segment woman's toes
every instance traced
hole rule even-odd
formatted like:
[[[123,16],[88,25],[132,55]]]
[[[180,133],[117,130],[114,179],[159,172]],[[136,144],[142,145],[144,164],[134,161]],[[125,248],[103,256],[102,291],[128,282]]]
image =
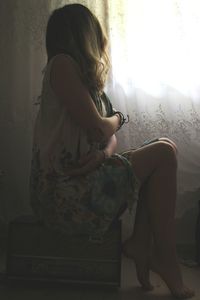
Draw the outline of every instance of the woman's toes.
[[[169,260],[167,264],[167,262],[163,260],[158,260],[155,255],[154,257],[152,257],[152,258],[150,266],[151,270],[159,274],[166,284],[171,292],[172,295],[178,299],[185,299],[193,297],[195,293],[194,292],[193,290],[185,286],[184,286],[178,262],[174,261],[173,265]]]
[[[138,280],[140,283],[144,291],[150,291],[154,288],[153,287],[150,282],[149,275],[149,267],[148,265],[149,253],[148,249],[144,249],[136,244],[130,239],[125,241],[122,247],[122,251],[125,256],[133,260],[135,264],[136,268],[136,272]]]
[[[195,294],[194,290],[190,289],[189,288],[184,286],[182,289],[183,290],[173,292],[172,290],[172,292],[173,296],[177,298],[178,299],[185,299],[192,298]]]

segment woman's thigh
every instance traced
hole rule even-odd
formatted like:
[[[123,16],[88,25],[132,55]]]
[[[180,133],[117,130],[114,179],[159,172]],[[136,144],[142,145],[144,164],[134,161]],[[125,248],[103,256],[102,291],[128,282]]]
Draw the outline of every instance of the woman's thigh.
[[[134,150],[127,151],[125,155],[127,158],[127,154],[136,175],[142,184],[149,176],[151,176],[153,173],[157,168],[162,166],[164,168],[170,165],[174,167],[176,167],[177,163],[176,158],[176,145],[172,142],[171,144],[171,140],[167,140],[163,138],[162,138],[157,141],[144,146]]]

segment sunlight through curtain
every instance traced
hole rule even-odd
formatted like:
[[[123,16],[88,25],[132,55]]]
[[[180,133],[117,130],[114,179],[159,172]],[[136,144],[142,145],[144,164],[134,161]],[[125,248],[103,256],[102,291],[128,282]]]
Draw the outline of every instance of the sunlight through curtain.
[[[120,0],[118,1],[109,1],[109,30],[111,47],[112,69],[112,81],[108,89],[115,102],[122,110],[130,115],[130,123],[121,133],[123,143],[120,147],[133,147],[140,144],[147,139],[162,136],[167,136],[171,138],[177,143],[179,150],[179,187],[182,192],[189,189],[197,189],[200,185],[200,78],[199,74],[200,64],[200,2],[193,0],[139,0]]]
[[[29,193],[28,188],[31,153],[32,130],[37,108],[34,104],[41,90],[42,72],[46,64],[45,39],[45,31],[48,18],[53,9],[68,3],[83,3],[96,14],[107,32],[109,38],[112,67],[106,90],[116,108],[129,115],[131,121],[118,133],[119,150],[138,146],[146,139],[162,136],[170,137],[177,143],[179,150],[179,169],[178,173],[179,197],[177,208],[177,215],[181,216],[187,211],[192,209],[196,210],[197,200],[200,195],[200,80],[199,72],[200,66],[200,4],[198,0],[84,0],[80,1],[60,0],[8,0],[0,2],[0,48],[1,62],[0,85],[1,96],[0,109],[0,137],[1,141],[0,154],[0,169],[4,170],[5,174],[1,188],[0,216],[8,220],[29,210]],[[190,191],[196,193],[196,198],[192,202],[181,196]]]

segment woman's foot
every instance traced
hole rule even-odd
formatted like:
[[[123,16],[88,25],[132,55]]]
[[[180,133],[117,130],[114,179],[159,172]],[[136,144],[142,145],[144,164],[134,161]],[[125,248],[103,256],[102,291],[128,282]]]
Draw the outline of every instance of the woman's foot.
[[[149,268],[148,264],[149,254],[149,249],[143,249],[137,245],[130,239],[129,239],[124,242],[124,243],[122,247],[122,251],[125,256],[134,260],[135,263],[137,276],[138,280],[142,286],[143,290],[148,291],[154,290],[153,289],[153,287],[150,282],[149,275]]]
[[[194,296],[194,291],[186,287],[183,283],[178,261],[177,259],[170,260],[169,258],[165,259],[166,258],[159,258],[159,256],[155,254],[151,258],[149,266],[151,270],[160,275],[160,276],[166,284],[171,292],[173,296],[174,296],[179,299],[183,299],[190,298]]]

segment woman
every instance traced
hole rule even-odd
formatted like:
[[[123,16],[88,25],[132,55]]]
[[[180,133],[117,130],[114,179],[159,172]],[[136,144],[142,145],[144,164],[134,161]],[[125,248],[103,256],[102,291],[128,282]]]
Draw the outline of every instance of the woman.
[[[157,272],[167,284],[172,294],[179,298],[191,297],[194,293],[183,285],[176,252],[174,215],[175,211],[176,189],[176,171],[177,167],[176,146],[171,140],[163,138],[158,139],[135,150],[130,150],[120,154],[116,153],[117,140],[115,134],[125,122],[123,114],[114,110],[107,96],[103,91],[109,67],[109,62],[106,50],[107,46],[107,40],[97,19],[87,8],[79,4],[71,4],[58,9],[53,12],[48,22],[46,36],[46,44],[48,60],[44,75],[40,109],[35,123],[31,180],[31,202],[33,209],[39,218],[48,226],[68,234],[82,233],[89,236],[102,237],[111,224],[128,206],[130,210],[139,191],[139,197],[133,234],[123,245],[123,253],[135,261],[138,279],[144,289],[149,290],[153,288],[149,280],[149,269]]]

